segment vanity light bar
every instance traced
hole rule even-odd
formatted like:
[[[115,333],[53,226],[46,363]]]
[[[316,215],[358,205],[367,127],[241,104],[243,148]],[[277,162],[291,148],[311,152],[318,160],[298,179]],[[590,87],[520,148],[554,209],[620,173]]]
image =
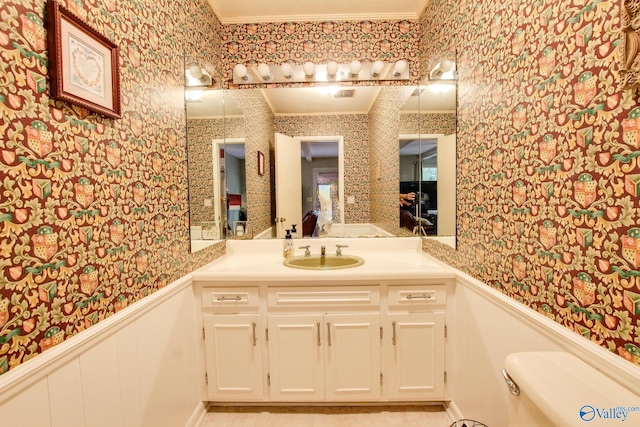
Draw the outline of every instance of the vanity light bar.
[[[278,65],[268,65],[263,63],[246,65],[238,64],[234,67],[233,76],[233,83],[237,85],[251,84],[290,83],[312,82],[317,83],[349,82],[358,81],[402,81],[410,79],[409,62],[403,59],[393,63],[381,61],[367,62],[353,61],[347,64],[341,64],[331,61],[327,64],[316,64],[309,62],[302,64],[294,64],[286,63]]]

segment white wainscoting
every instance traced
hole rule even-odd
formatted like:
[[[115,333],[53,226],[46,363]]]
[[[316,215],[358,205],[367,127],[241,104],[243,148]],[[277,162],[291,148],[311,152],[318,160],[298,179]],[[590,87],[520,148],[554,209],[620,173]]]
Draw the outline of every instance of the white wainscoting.
[[[454,354],[447,360],[452,360],[452,366],[447,368],[451,401],[449,412],[452,419],[466,418],[476,420],[493,427],[505,427],[507,422],[508,390],[501,374],[506,356],[513,352],[536,351],[565,351],[575,355],[636,394],[640,395],[640,368],[560,325],[554,321],[526,307],[485,284],[459,272],[454,298],[450,300],[455,306],[452,314],[453,320],[448,330]]]
[[[0,376],[0,425],[18,427],[197,427],[206,412],[198,387],[204,380],[199,364],[198,352],[201,346],[196,319],[196,309],[189,275],[177,281],[40,355]]]
[[[207,411],[203,401],[202,343],[197,318],[198,305],[194,298],[189,275],[14,369],[0,377],[0,426],[22,427],[197,427]],[[460,273],[453,297],[449,301],[453,308],[448,319],[449,347],[453,354],[447,354],[449,410],[452,419],[471,418],[493,427],[506,426],[508,391],[500,374],[505,357],[512,352],[550,350],[568,351],[585,361],[640,396],[640,369],[617,356],[467,275]]]

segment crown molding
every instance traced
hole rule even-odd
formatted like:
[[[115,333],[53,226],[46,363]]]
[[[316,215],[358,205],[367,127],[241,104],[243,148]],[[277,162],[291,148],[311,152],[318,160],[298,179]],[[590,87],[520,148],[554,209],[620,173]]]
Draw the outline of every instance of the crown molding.
[[[430,0],[423,0],[415,12],[393,13],[362,13],[340,14],[325,13],[319,14],[285,15],[263,15],[223,16],[221,11],[217,4],[216,0],[207,0],[213,11],[223,25],[233,25],[257,23],[307,22],[338,21],[389,21],[418,20],[426,8]]]

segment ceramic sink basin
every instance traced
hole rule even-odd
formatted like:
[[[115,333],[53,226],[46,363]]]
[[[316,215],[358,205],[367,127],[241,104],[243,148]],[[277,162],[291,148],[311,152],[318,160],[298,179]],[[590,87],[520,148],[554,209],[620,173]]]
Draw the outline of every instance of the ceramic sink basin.
[[[356,267],[364,264],[364,260],[360,257],[349,255],[342,255],[338,256],[334,255],[329,255],[323,256],[318,255],[314,256],[301,256],[285,259],[283,264],[288,267],[293,268],[312,270],[330,270]]]

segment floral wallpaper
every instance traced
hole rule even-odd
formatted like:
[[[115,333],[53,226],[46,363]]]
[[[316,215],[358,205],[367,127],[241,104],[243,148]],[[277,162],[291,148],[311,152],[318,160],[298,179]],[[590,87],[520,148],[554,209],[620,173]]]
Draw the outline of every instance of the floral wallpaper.
[[[420,51],[419,47],[420,23],[414,20],[400,21],[342,21],[239,24],[226,26],[222,38],[223,49],[226,53],[225,80],[232,80],[232,69],[238,62],[247,65],[263,62],[270,64],[280,64],[287,61],[293,64],[302,64],[307,61],[320,62],[334,60],[340,63],[348,63],[355,59],[372,62],[378,60],[393,62],[400,59],[406,59],[409,63],[411,84],[417,83],[420,75]]]
[[[405,113],[401,111],[400,116],[400,134],[437,134],[450,135],[456,133],[456,112],[448,113]]]
[[[451,251],[436,243],[425,241],[425,249],[497,289],[634,364],[640,365],[640,241],[638,184],[640,176],[638,160],[640,111],[637,90],[621,90],[618,84],[621,54],[619,32],[620,2],[595,0],[575,1],[540,0],[531,2],[497,0],[486,2],[432,0],[424,13],[422,43],[432,59],[450,52],[453,44],[458,53],[459,86],[458,131],[458,251]]]
[[[219,48],[210,43],[212,34],[220,34],[221,27],[204,1],[160,0],[117,1],[113,0],[67,0],[60,3],[119,46],[122,118],[113,120],[50,98],[47,40],[47,23],[44,0],[20,0],[0,2],[0,249],[0,375],[116,313],[222,254],[223,244],[189,255],[184,99],[183,94],[184,64],[181,52],[210,59],[205,64],[213,72],[221,66]]]
[[[200,62],[224,87],[235,63],[325,60],[409,58],[413,84],[441,57],[456,56],[459,73],[458,140],[458,251],[425,239],[424,249],[634,364],[640,364],[640,319],[638,195],[638,91],[619,89],[619,2],[604,0],[539,0],[532,2],[497,0],[486,2],[431,0],[420,21],[378,21],[220,25],[205,1],[163,0],[59,0],[63,4],[119,46],[123,117],[115,121],[49,98],[44,0],[17,0],[0,3],[0,195],[0,374],[15,367],[133,303],[220,255],[225,248],[219,245],[188,255],[187,183],[184,112],[182,90],[184,67],[181,52]],[[273,116],[257,111],[245,138],[257,141],[251,152],[263,151],[271,175]],[[270,177],[266,174],[247,186],[255,190],[257,229],[271,225]],[[370,190],[371,209],[396,190],[372,183]],[[374,178],[381,157],[374,149],[367,165]],[[244,98],[245,104],[263,112],[258,99]]]

